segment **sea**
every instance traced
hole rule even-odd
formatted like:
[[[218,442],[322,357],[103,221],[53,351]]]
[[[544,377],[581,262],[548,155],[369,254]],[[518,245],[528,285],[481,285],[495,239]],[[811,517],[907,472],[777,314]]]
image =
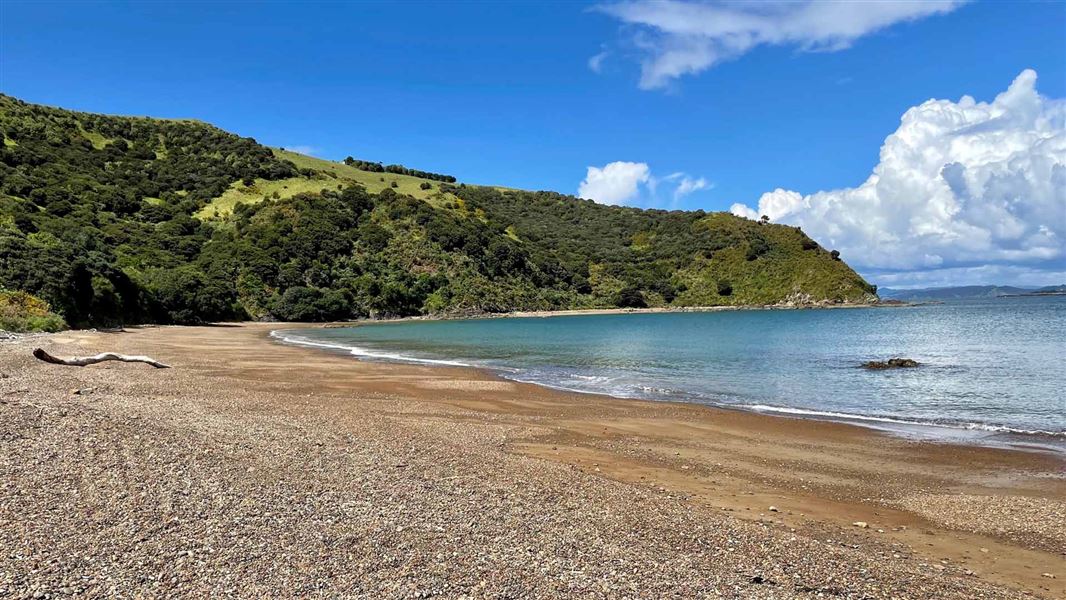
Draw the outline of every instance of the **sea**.
[[[350,327],[279,330],[272,334],[281,341],[349,354],[359,359],[485,368],[509,379],[558,389],[628,398],[685,402],[803,418],[844,421],[914,437],[990,444],[1025,445],[1066,453],[1066,296],[1022,296],[900,307],[604,314],[368,323]],[[872,370],[861,367],[865,361],[909,357],[922,364],[916,368]]]

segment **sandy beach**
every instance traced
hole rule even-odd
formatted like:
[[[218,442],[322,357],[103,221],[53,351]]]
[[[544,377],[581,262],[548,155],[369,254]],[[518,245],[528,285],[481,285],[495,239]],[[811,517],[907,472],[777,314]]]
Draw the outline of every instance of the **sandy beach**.
[[[378,598],[705,597],[1009,598],[1066,596],[1066,463],[1062,454],[910,440],[855,426],[676,404],[568,393],[507,381],[475,369],[360,362],[347,355],[279,344],[267,335],[285,324],[137,328],[115,333],[75,332],[0,342],[0,597],[290,596]],[[175,366],[171,370],[111,362],[83,368],[48,365],[29,355],[37,345],[63,357],[107,351],[149,355]]]

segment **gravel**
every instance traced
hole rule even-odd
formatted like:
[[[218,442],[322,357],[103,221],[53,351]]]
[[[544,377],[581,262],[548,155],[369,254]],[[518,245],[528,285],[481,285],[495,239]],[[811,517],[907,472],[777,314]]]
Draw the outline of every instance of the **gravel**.
[[[161,371],[143,365],[107,364],[82,369],[41,364],[29,357],[30,340],[12,340],[0,348],[0,462],[0,597],[252,597],[275,596],[377,598],[780,598],[836,596],[860,598],[1021,598],[1023,593],[984,582],[950,566],[930,566],[874,543],[844,544],[792,532],[778,525],[743,520],[644,488],[612,481],[565,465],[508,453],[507,440],[538,433],[536,423],[516,426],[456,408],[386,394],[309,393],[307,383],[267,383],[230,377],[206,355],[197,364]]]

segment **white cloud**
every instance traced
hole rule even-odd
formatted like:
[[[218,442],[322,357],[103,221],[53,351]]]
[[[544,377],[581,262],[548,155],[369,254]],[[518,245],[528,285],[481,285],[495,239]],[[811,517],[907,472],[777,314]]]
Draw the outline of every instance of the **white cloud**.
[[[640,195],[640,185],[648,183],[650,176],[650,169],[646,163],[617,161],[608,164],[601,168],[588,166],[586,178],[579,184],[578,196],[604,204],[627,204],[637,199]]]
[[[602,70],[603,61],[609,56],[609,51],[604,50],[588,59],[588,66],[594,73],[600,73]]]
[[[670,208],[677,208],[680,201],[686,196],[699,190],[712,189],[715,185],[703,177],[692,177],[683,172],[675,172],[664,177],[655,177],[646,163],[615,161],[600,168],[592,166],[588,167],[586,177],[579,186],[578,196],[594,200],[603,204],[618,204],[649,207],[662,207],[668,204]],[[674,189],[670,192],[672,201],[668,203],[660,200],[659,189],[664,185],[672,185]]]
[[[664,88],[677,77],[700,72],[723,61],[735,58],[761,45],[790,45],[806,51],[835,51],[848,47],[857,39],[895,24],[950,12],[962,4],[964,0],[849,2],[837,2],[818,0],[803,2],[692,2],[676,0],[631,0],[600,5],[595,8],[637,29],[633,40],[642,56],[641,89]]]
[[[703,177],[693,178],[683,174],[678,184],[673,193],[673,197],[675,201],[680,201],[683,197],[700,190],[709,189],[714,186]]]
[[[762,195],[757,210],[738,203],[730,211],[753,219],[765,213],[772,219],[798,225],[825,246],[839,249],[850,264],[886,283],[914,282],[931,283],[917,273],[940,273],[944,281],[964,280],[959,275],[1001,275],[1005,282],[1025,275],[1026,281],[1036,283],[1034,272],[1044,272],[1052,282],[1066,270],[1066,101],[1043,98],[1035,91],[1036,73],[1026,69],[993,102],[978,102],[966,95],[957,102],[932,99],[906,111],[899,127],[882,145],[879,163],[861,186],[805,195],[780,188]]]
[[[309,155],[316,155],[320,152],[320,148],[314,146],[306,145],[296,145],[292,146],[283,146],[286,150],[300,154]]]

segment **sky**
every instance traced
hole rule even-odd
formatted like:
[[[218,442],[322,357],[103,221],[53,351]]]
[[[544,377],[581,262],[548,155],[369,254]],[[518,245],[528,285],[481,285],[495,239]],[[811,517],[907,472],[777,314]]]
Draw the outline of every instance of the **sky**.
[[[183,2],[98,3],[0,1],[0,91],[33,102],[92,112],[200,119],[264,143],[336,160],[349,156],[455,175],[462,181],[577,194],[600,202],[669,209],[722,210],[797,225],[882,287],[982,284],[1066,284],[1066,2],[642,2],[269,3]]]

